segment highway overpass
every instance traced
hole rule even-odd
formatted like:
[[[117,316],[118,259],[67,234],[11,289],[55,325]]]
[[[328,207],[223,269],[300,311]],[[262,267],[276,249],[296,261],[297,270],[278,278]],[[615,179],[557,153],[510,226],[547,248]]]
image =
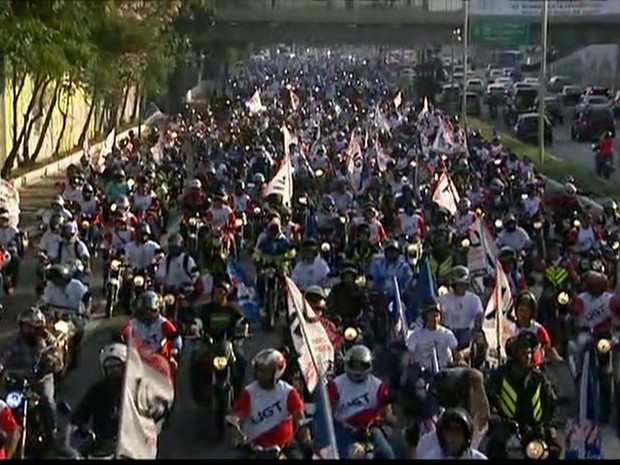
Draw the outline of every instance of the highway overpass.
[[[418,46],[422,43],[449,43],[452,39],[452,31],[463,24],[464,14],[461,0],[216,0],[215,5],[216,19],[212,27],[217,31],[233,38],[258,44],[281,43],[327,44],[331,43],[354,44],[380,44],[398,46]],[[617,35],[615,25],[620,25],[620,15],[581,16],[550,16],[550,42],[561,47],[573,47],[596,43],[616,42]],[[536,17],[530,19],[530,43],[539,42],[540,24]],[[471,21],[486,21],[480,18]]]

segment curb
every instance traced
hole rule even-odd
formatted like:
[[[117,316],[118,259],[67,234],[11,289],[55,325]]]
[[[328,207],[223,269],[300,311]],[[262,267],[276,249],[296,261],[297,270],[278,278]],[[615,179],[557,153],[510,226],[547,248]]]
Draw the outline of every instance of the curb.
[[[61,159],[52,161],[49,163],[13,179],[11,181],[16,188],[20,190],[30,185],[35,184],[44,179],[55,175],[60,172],[65,170],[70,164],[79,162],[84,150],[80,149]],[[89,150],[89,154],[98,154],[105,143],[105,139],[93,145]],[[136,126],[117,134],[117,140],[126,137],[130,131],[137,131],[138,126]]]

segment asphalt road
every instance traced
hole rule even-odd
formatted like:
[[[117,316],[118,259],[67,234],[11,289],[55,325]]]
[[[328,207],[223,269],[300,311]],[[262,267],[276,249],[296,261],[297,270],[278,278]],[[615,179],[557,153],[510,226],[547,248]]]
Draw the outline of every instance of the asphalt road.
[[[187,360],[189,353],[185,351],[181,367],[177,395],[178,402],[170,426],[162,432],[159,445],[159,458],[164,459],[170,458],[181,459],[211,459],[234,458],[234,452],[227,446],[213,443],[211,439],[213,430],[208,413],[196,405],[191,399],[188,370]],[[88,324],[84,344],[83,360],[80,366],[63,380],[58,388],[57,399],[65,401],[74,406],[87,390],[100,376],[97,360],[98,354],[102,347],[109,343],[127,318],[120,315],[108,320],[99,316],[103,309],[101,286],[102,280],[99,266],[90,281],[97,299],[92,320]],[[5,314],[0,324],[0,343],[4,344],[6,340],[15,330],[15,320],[19,312],[35,303],[34,284],[36,261],[33,253],[30,249],[22,265],[21,281],[13,295],[5,298]],[[33,224],[35,211],[46,206],[53,194],[53,180],[47,180],[42,183],[31,187],[21,193],[23,214],[22,228]],[[278,343],[275,336],[255,330],[254,338],[247,340],[246,348],[248,360],[259,350]],[[620,458],[620,443],[611,428],[603,428],[603,448],[607,459]]]

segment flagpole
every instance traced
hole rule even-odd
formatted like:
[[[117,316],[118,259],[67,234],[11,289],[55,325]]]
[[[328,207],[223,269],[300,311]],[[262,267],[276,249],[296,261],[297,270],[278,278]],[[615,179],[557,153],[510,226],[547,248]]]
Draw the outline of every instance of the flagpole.
[[[543,3],[541,11],[541,29],[542,33],[541,42],[541,57],[538,98],[539,99],[538,112],[538,133],[539,155],[541,165],[544,164],[545,158],[545,107],[546,85],[547,50],[548,46],[548,29],[549,1],[543,0]]]
[[[461,101],[462,109],[461,107],[462,115],[462,123],[464,126],[467,119],[467,115],[466,106],[467,100],[466,96],[467,92],[468,60],[469,36],[469,0],[464,0],[464,13],[463,36],[463,52],[464,58],[463,69],[464,71],[463,82],[462,103]]]

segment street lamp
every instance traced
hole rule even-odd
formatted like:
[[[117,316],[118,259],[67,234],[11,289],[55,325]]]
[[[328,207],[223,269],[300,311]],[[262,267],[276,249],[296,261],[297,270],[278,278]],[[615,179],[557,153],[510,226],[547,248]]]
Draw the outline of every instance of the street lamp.
[[[452,30],[451,53],[451,85],[454,86],[454,78],[455,46],[456,42],[460,43],[462,39],[461,34],[461,28],[456,28]]]
[[[538,116],[539,153],[541,165],[544,164],[545,156],[545,107],[546,85],[546,73],[547,61],[549,14],[549,9],[547,0],[542,2],[541,17],[541,49],[541,60],[539,80],[539,88],[538,97],[539,101],[538,110],[539,118]]]
[[[462,99],[462,124],[464,129],[466,126],[467,113],[466,111],[467,97],[466,99],[467,89],[468,63],[469,32],[469,0],[464,0],[464,13],[463,36],[463,70],[464,68]]]

